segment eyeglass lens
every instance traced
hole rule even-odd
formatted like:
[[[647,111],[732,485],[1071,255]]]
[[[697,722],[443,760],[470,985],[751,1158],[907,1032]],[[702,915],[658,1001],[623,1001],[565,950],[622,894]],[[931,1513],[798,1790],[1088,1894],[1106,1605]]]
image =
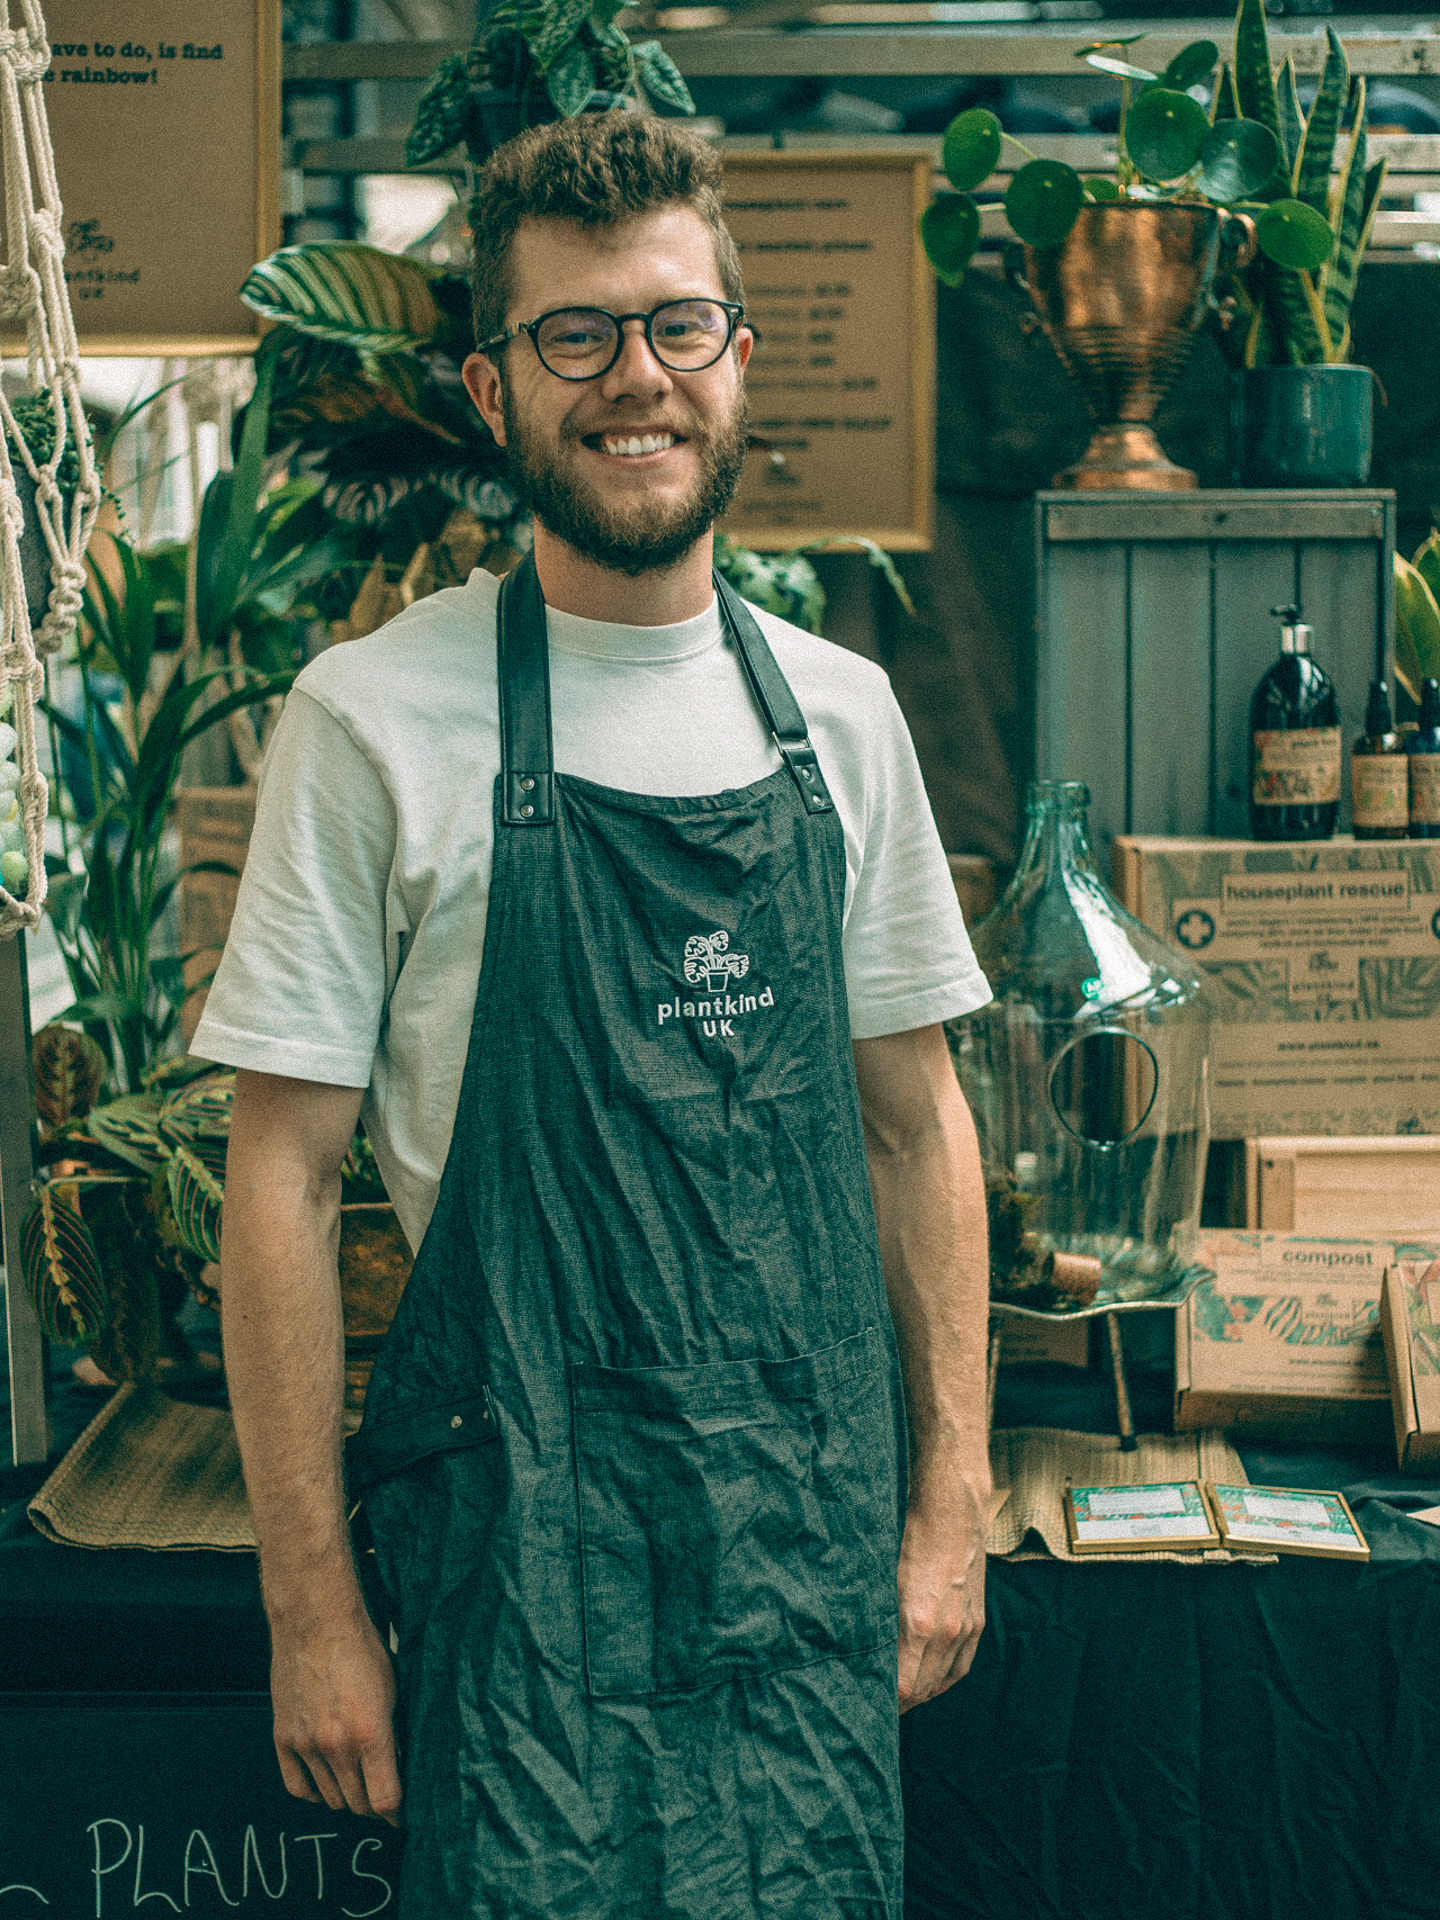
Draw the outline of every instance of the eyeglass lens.
[[[617,326],[614,317],[599,309],[573,309],[545,316],[534,338],[541,361],[554,373],[564,378],[581,379],[606,371],[618,354]],[[655,357],[671,371],[696,371],[714,363],[724,351],[730,335],[730,317],[719,303],[703,300],[673,302],[651,315],[650,338]]]

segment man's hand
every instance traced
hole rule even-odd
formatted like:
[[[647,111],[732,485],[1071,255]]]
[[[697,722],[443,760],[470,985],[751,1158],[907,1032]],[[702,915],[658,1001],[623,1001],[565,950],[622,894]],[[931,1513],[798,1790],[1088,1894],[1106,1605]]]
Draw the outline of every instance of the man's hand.
[[[364,1610],[356,1618],[299,1631],[274,1623],[271,1681],[275,1745],[285,1786],[294,1797],[398,1824],[401,1792],[392,1728],[395,1689],[390,1657]]]
[[[969,1670],[984,1623],[985,1542],[990,1484],[985,1425],[988,1280],[984,1192],[973,1125],[955,1078],[942,1028],[934,1027],[855,1042],[854,1052],[884,1276],[901,1362],[912,1445],[908,1507],[899,1563],[899,1699],[902,1712],[943,1692]]]
[[[899,1700],[901,1713],[940,1694],[969,1671],[983,1627],[988,1478],[984,1489],[976,1489],[969,1477],[956,1470],[943,1498],[918,1499],[911,1493],[899,1561]]]
[[[275,1742],[286,1787],[296,1797],[397,1822],[400,1794],[391,1723],[395,1687],[389,1657],[364,1608],[345,1519],[342,1460],[343,1330],[337,1262],[341,1166],[355,1129],[361,1090],[241,1071],[237,1080],[228,1155],[222,1242],[221,1296],[227,1377],[259,1549],[263,1590],[272,1633]]]

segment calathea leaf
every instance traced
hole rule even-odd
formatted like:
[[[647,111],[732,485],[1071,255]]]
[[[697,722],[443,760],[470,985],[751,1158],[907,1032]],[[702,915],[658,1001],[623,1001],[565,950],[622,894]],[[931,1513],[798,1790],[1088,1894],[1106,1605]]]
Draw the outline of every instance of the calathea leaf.
[[[93,1107],[108,1067],[103,1053],[94,1040],[77,1028],[51,1024],[41,1029],[34,1037],[32,1052],[36,1106],[39,1119],[51,1130],[86,1116]]]
[[[76,1346],[98,1337],[108,1314],[108,1295],[95,1244],[76,1203],[76,1183],[52,1183],[41,1186],[21,1225],[21,1256],[27,1289],[47,1336],[61,1345]]]
[[[197,1140],[207,1135],[227,1139],[233,1106],[235,1077],[231,1071],[219,1074],[208,1074],[202,1079],[184,1087],[166,1100],[159,1119],[160,1130],[170,1140],[194,1145]]]
[[[407,167],[419,166],[444,154],[464,137],[468,114],[470,85],[465,56],[457,54],[443,59],[426,82],[417,105],[414,121],[406,138],[404,156]]]
[[[591,53],[583,46],[573,42],[549,68],[545,75],[546,90],[557,111],[567,117],[580,113],[587,104],[595,84]]]
[[[166,1151],[158,1126],[161,1103],[157,1095],[145,1093],[126,1096],[96,1109],[87,1118],[87,1129],[92,1138],[122,1159],[148,1173],[165,1159]]]
[[[166,1178],[176,1226],[183,1246],[205,1260],[217,1262],[220,1258],[221,1211],[223,1206],[223,1185],[196,1152],[183,1145],[174,1147],[169,1160]]]
[[[320,241],[280,249],[253,267],[239,293],[242,300],[260,315],[287,323],[305,334],[351,346],[369,355],[385,355],[430,343],[442,320],[430,287],[430,274],[417,261],[354,241]]]
[[[654,99],[688,114],[694,114],[695,108],[688,87],[675,64],[657,40],[637,44],[633,49],[636,65],[645,88]]]

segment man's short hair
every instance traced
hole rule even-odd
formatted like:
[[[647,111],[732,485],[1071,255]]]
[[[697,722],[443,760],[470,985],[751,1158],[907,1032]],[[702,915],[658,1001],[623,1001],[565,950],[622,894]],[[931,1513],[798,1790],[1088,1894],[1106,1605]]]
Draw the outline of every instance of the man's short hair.
[[[727,301],[744,300],[738,253],[721,215],[722,165],[714,149],[702,136],[672,121],[631,111],[579,115],[529,130],[498,148],[483,165],[471,209],[473,242],[472,293],[476,343],[482,344],[503,331],[510,294],[510,255],[516,231],[522,220],[552,218],[574,221],[587,228],[607,227],[676,205],[690,208],[711,231],[719,280]]]

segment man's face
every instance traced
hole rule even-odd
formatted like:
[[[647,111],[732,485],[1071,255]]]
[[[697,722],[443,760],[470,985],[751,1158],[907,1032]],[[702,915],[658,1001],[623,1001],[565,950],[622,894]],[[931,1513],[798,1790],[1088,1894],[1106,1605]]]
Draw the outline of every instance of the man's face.
[[[733,497],[746,451],[746,421],[740,372],[753,344],[749,329],[739,329],[734,347],[709,368],[689,373],[666,370],[651,353],[641,326],[628,325],[619,359],[604,376],[584,382],[566,382],[543,367],[528,336],[520,335],[497,353],[497,370],[481,355],[467,362],[466,383],[508,454],[511,470],[540,523],[587,559],[631,576],[674,565],[702,539]],[[570,221],[532,220],[521,223],[511,250],[512,296],[506,324],[529,320],[560,306],[594,306],[616,313],[648,312],[669,300],[700,295],[723,300],[709,229],[689,208],[675,207],[637,217],[619,227],[589,231]]]

